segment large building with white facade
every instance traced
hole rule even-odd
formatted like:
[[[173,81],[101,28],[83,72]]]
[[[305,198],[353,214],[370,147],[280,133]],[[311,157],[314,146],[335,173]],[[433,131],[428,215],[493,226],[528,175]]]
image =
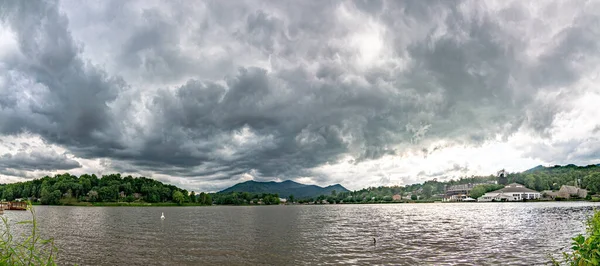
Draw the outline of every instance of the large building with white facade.
[[[474,183],[462,184],[452,185],[445,188],[444,202],[445,201],[463,201],[468,200],[470,192],[475,186],[480,185],[493,184],[497,184],[497,182],[495,181],[488,181],[486,182],[478,182]]]
[[[541,193],[537,191],[527,188],[523,185],[517,183],[513,183],[508,185],[501,189],[495,191],[489,192],[478,198],[478,201],[482,202],[491,201],[517,201],[537,199],[541,198]]]

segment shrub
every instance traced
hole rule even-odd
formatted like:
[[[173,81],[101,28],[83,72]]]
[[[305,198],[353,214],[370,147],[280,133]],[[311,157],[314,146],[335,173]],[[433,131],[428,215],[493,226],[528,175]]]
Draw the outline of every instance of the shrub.
[[[32,219],[30,220],[18,222],[16,225],[31,225],[31,230],[29,235],[24,234],[20,237],[15,238],[10,231],[11,227],[7,218],[5,217],[1,217],[3,225],[2,234],[0,240],[0,265],[56,265],[55,261],[56,257],[57,249],[54,244],[54,239],[42,239],[38,232],[36,216],[31,203],[28,203],[27,209],[29,210],[32,215]]]
[[[572,239],[573,240],[571,248],[573,253],[563,253],[563,265],[579,266],[586,265],[600,265],[600,211],[595,211],[592,217],[587,220],[586,236],[580,234]],[[554,259],[552,259],[554,265],[561,265],[561,263]]]

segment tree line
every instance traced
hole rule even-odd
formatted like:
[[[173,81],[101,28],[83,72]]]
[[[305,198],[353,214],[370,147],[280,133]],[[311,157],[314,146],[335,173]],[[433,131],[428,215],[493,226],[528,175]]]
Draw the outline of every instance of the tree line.
[[[65,173],[53,177],[47,176],[29,181],[0,185],[1,200],[12,201],[19,198],[26,199],[39,200],[41,204],[50,205],[61,204],[65,202],[141,202],[154,203],[171,202],[179,204],[190,203],[195,203],[203,205],[212,205],[211,195],[204,193],[196,195],[194,191],[190,192],[172,185],[164,184],[156,180],[144,177],[121,176],[120,174],[114,174],[104,175],[99,178],[95,175],[84,174],[79,177]]]
[[[404,200],[424,200],[435,201],[443,198],[447,188],[453,185],[468,184],[475,184],[469,196],[477,198],[488,192],[500,189],[511,183],[518,183],[537,191],[551,190],[555,191],[560,189],[562,185],[576,186],[587,189],[592,194],[600,194],[600,165],[577,166],[571,164],[566,166],[537,167],[524,172],[508,173],[504,176],[477,176],[463,177],[446,181],[439,181],[435,179],[415,184],[404,186],[389,186],[369,187],[359,190],[340,193],[333,192],[329,195],[321,195],[315,198],[299,199],[297,203],[320,203],[324,201],[331,203],[360,203],[393,202],[393,195],[399,195]],[[496,184],[490,184],[490,181],[496,181]]]
[[[519,173],[508,173],[505,180],[499,180],[499,183],[503,184],[512,183],[520,183],[531,189],[539,191],[548,190],[559,190],[562,185],[578,186],[587,189],[594,194],[600,192],[600,166],[596,165],[580,166],[570,164],[565,166],[539,167]]]
[[[219,204],[226,205],[263,204],[267,205],[280,203],[280,199],[278,194],[241,192],[225,193],[203,193],[198,194],[148,178],[127,176],[123,177],[119,174],[112,174],[100,176],[86,174],[77,176],[66,173],[52,177],[48,176],[30,181],[8,184],[0,184],[0,195],[2,200],[12,201],[18,198],[32,199],[48,205],[63,204],[70,201],[85,202],[142,202],[155,203],[172,202],[182,205],[188,203],[203,205]],[[430,180],[423,183],[401,186],[389,186],[369,187],[359,190],[344,192],[333,191],[327,195],[321,195],[317,197],[296,199],[292,196],[288,197],[290,202],[307,203],[320,203],[324,201],[331,203],[355,203],[392,202],[394,195],[398,195],[405,199],[410,195],[411,200],[441,200],[447,188],[452,185],[485,183],[491,181],[497,181],[498,185],[490,184],[477,185],[471,192],[471,197],[477,198],[487,192],[498,189],[509,183],[520,183],[531,189],[539,191],[548,190],[558,190],[563,185],[573,185],[588,189],[592,195],[600,193],[600,165],[580,166],[571,165],[551,167],[539,167],[519,173],[509,173],[505,176],[497,177],[493,175],[464,177],[446,181]]]
[[[221,205],[247,205],[254,204],[275,205],[280,204],[280,199],[278,194],[264,193],[237,192],[236,192],[230,192],[226,193],[218,193],[212,194],[214,200],[214,204]]]

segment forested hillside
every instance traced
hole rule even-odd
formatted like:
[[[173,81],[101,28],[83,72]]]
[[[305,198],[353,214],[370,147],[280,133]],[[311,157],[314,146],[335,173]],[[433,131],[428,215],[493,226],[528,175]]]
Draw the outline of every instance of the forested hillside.
[[[58,204],[65,200],[71,202],[75,201],[84,202],[112,202],[123,201],[127,202],[140,201],[151,203],[168,202],[182,203],[199,201],[208,204],[212,202],[209,195],[203,193],[197,197],[192,193],[172,185],[165,184],[153,179],[142,177],[135,178],[131,176],[122,177],[118,174],[103,175],[100,179],[95,175],[91,175],[85,174],[78,177],[70,174],[63,174],[52,177],[47,176],[40,179],[35,179],[31,181],[0,185],[0,194],[3,200],[10,201],[19,198],[23,198],[40,199],[42,204]]]
[[[580,166],[571,164],[564,166],[560,166],[558,165],[550,167],[539,166],[523,172],[517,173],[508,173],[506,182],[511,183],[515,182],[520,183],[531,189],[539,191],[546,190],[558,190],[563,185],[578,185],[589,190],[594,193],[600,192],[600,166],[596,165]]]

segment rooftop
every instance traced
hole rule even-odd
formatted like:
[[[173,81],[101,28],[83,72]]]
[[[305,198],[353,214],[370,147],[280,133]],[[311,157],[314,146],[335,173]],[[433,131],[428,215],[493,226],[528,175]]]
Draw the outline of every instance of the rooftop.
[[[538,193],[540,192],[524,187],[526,186],[516,183],[511,183],[503,188],[492,192],[490,193],[503,193],[501,192],[508,193]]]
[[[580,188],[574,187],[576,186],[563,185],[561,188],[561,190],[568,192],[570,194],[577,194]]]

